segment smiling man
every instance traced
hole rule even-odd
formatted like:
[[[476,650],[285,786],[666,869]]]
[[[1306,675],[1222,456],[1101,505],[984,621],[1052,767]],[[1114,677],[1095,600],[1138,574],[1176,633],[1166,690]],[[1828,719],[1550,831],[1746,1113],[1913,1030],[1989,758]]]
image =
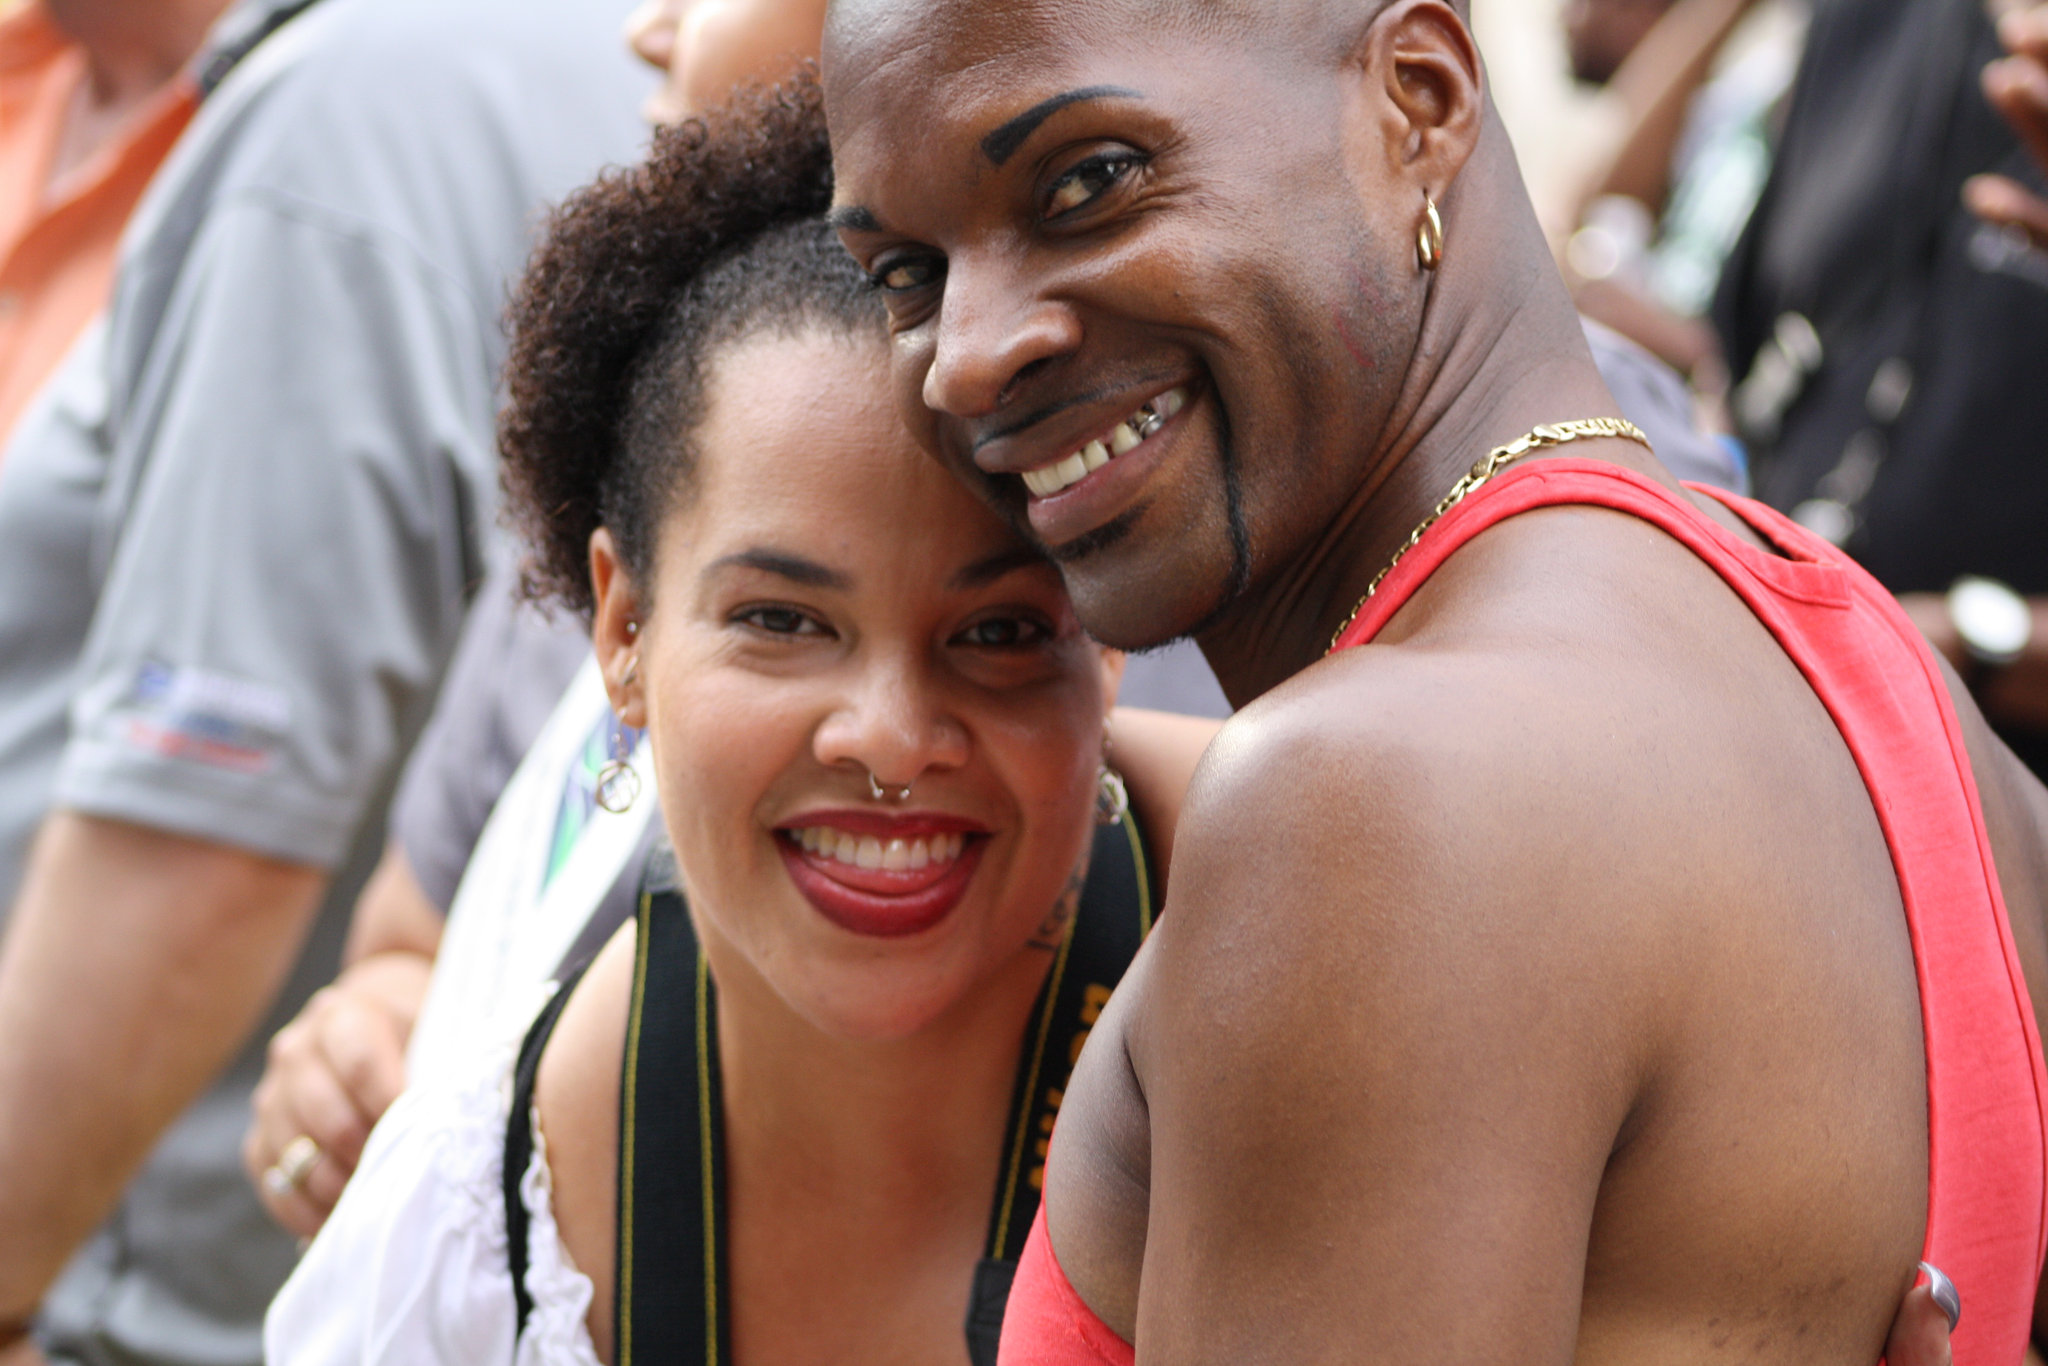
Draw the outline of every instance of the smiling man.
[[[1194,634],[1238,706],[1191,793],[1162,925],[1101,1020],[1065,1098],[1042,1218],[1010,1303],[1005,1362],[1873,1362],[1923,1255],[1953,1274],[1970,1309],[1953,1339],[1958,1362],[2012,1362],[2026,1342],[2043,1249],[2044,1089],[2034,1011],[2048,982],[2048,794],[2011,758],[1881,590],[1837,553],[1759,507],[1681,488],[1614,412],[1537,226],[1462,14],[1443,0],[1155,3],[1115,0],[833,0],[825,56],[842,236],[890,302],[899,403],[923,441],[1057,558],[1089,629],[1126,648]]]

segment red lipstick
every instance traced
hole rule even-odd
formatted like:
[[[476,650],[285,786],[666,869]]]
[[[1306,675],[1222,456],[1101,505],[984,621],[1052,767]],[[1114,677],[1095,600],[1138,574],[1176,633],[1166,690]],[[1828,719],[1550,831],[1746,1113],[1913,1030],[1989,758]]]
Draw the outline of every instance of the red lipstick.
[[[977,868],[986,843],[984,829],[973,822],[940,813],[890,813],[858,808],[808,813],[784,823],[778,831],[777,847],[796,889],[830,922],[850,932],[885,939],[913,935],[938,925],[958,906]],[[828,845],[808,850],[801,844],[802,831],[815,828],[838,832],[860,843],[875,841],[887,849],[893,840],[927,845],[924,867],[862,867],[838,857]],[[952,841],[960,845],[958,856],[934,856]]]

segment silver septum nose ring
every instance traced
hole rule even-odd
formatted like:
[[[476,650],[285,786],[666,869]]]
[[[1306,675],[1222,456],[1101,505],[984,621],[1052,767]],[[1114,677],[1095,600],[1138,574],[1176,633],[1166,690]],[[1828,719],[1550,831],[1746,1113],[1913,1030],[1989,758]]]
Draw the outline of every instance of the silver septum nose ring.
[[[909,800],[912,784],[897,786],[883,784],[872,771],[868,769],[868,782],[871,795],[875,800],[900,803]]]

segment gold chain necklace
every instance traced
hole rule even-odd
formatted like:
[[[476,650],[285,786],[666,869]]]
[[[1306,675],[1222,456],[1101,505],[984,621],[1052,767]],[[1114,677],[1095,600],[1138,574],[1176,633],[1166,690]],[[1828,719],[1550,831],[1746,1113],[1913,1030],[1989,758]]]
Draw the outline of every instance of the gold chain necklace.
[[[1647,436],[1635,425],[1621,418],[1599,418],[1540,425],[1517,440],[1489,451],[1464,474],[1416,527],[1386,566],[1371,580],[1365,592],[1332,637],[1326,655],[1335,651],[1344,633],[1348,631],[1389,574],[1440,518],[1450,511],[1502,469],[1529,452],[1592,438],[1613,437],[1634,441],[1648,449],[1653,449]]]

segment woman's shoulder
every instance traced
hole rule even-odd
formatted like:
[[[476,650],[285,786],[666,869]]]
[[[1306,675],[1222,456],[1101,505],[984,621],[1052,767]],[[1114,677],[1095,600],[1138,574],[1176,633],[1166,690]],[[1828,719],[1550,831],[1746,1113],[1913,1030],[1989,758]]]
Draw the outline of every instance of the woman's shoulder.
[[[1220,721],[1120,706],[1112,713],[1107,760],[1124,778],[1142,830],[1153,847],[1154,859],[1162,875],[1170,864],[1174,833],[1188,786],[1206,748],[1222,726]]]
[[[284,1366],[363,1362],[509,1361],[597,1366],[584,1324],[592,1288],[565,1253],[553,1215],[547,1146],[538,1140],[520,1188],[529,1221],[527,1286],[536,1304],[524,1335],[516,1337],[502,1178],[516,1040],[481,1057],[458,1078],[406,1091],[380,1120],[338,1205],[268,1312],[265,1329],[266,1360]]]
[[[610,1305],[616,1223],[620,1085],[637,949],[636,923],[629,921],[618,929],[594,959],[565,1008],[540,1063],[535,1091],[536,1127],[545,1144],[552,1191],[552,1211],[567,1259],[587,1275],[599,1305]],[[601,1341],[608,1324],[592,1324]]]

